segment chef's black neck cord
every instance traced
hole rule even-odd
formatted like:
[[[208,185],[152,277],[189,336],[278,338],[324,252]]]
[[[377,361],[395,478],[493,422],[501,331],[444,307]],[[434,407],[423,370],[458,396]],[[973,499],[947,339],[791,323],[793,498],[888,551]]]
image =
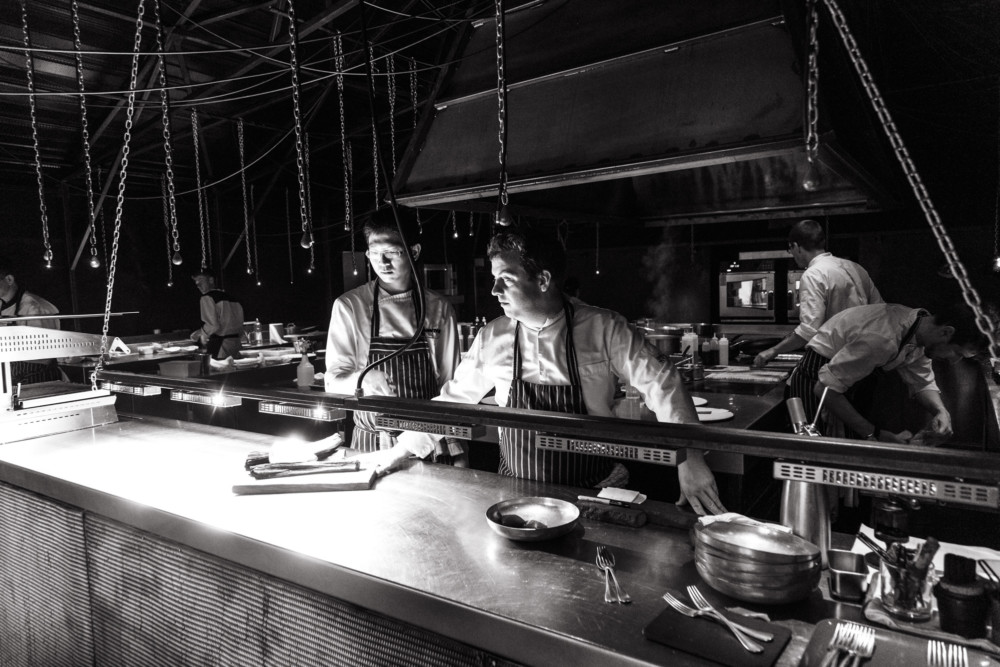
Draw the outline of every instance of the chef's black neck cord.
[[[382,358],[367,365],[359,374],[354,394],[358,397],[363,396],[362,384],[365,376],[376,365],[387,362],[400,355],[412,346],[423,334],[424,324],[425,297],[422,284],[418,277],[416,265],[405,236],[400,219],[392,180],[386,168],[377,139],[375,145],[376,162],[385,182],[390,205],[400,238],[407,250],[405,254],[410,267],[416,295],[415,303],[416,317],[416,329],[405,345]],[[371,59],[365,57],[368,98],[373,132],[378,138],[378,128],[375,104],[374,77]],[[369,46],[365,13],[365,1],[361,0],[359,4],[361,33],[364,48],[363,53],[369,53]]]

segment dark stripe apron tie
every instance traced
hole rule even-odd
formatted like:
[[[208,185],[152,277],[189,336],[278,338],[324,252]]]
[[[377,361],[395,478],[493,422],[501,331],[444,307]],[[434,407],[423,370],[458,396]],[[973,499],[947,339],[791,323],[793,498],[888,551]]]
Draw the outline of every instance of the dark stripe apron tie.
[[[557,452],[538,449],[535,444],[535,431],[500,427],[499,431],[501,456],[499,474],[513,477],[586,487],[594,487],[608,476],[614,466],[613,460],[602,457],[565,452]],[[572,333],[573,309],[567,300],[564,304],[566,323],[566,361],[570,378],[570,385],[543,385],[522,380],[522,359],[519,341],[520,323],[515,327],[513,378],[506,407],[520,409],[544,410],[574,414],[587,414]]]
[[[430,348],[426,336],[422,335],[403,353],[386,362],[379,363],[375,368],[384,372],[394,387],[397,396],[403,398],[430,399],[439,394],[430,359]],[[367,364],[379,362],[406,345],[408,337],[380,337],[379,285],[376,280],[374,287],[374,297],[371,320],[370,347]],[[380,431],[375,424],[375,413],[358,411],[354,413],[355,426],[351,444],[352,448],[364,452],[379,450]],[[417,294],[413,290],[415,312],[420,311],[416,306]]]

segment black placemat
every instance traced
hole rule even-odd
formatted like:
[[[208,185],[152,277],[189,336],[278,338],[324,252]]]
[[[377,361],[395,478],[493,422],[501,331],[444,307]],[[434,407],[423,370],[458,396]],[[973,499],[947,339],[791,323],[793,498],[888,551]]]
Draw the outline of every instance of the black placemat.
[[[772,642],[759,642],[764,648],[764,652],[756,654],[748,652],[724,625],[717,621],[703,617],[691,618],[683,615],[668,607],[643,629],[646,638],[691,654],[705,658],[723,665],[738,667],[769,667],[774,664],[791,637],[791,630],[779,625],[721,610],[723,614],[732,620],[748,627],[774,634]]]

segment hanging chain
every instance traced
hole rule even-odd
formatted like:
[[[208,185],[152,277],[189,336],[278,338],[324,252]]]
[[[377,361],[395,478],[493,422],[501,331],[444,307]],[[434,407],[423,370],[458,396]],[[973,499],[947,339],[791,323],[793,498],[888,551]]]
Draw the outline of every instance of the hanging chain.
[[[457,239],[459,235],[457,225],[457,216],[456,211],[452,210],[449,216],[449,221],[451,226],[452,232],[452,238]]]
[[[817,0],[808,0],[807,4],[808,18],[808,61],[807,88],[807,122],[806,151],[808,162],[812,165],[817,157],[819,142],[818,129],[818,86],[819,82],[818,63],[818,19]]]
[[[340,133],[342,152],[342,166],[344,181],[344,202],[345,206],[344,225],[344,231],[351,231],[351,206],[348,167],[348,147],[346,137],[344,100],[344,75],[345,61],[343,51],[342,35],[338,32],[333,42],[334,55],[339,107]]]
[[[78,1],[72,0],[71,7],[72,13],[77,81],[80,97],[81,126],[82,141],[85,169],[85,185],[88,208],[91,254],[90,264],[92,268],[99,268],[100,262],[97,252],[97,241],[96,220],[93,195],[93,177],[90,151],[89,130],[86,104],[84,71],[82,55],[82,42],[80,28]]]
[[[167,186],[168,198],[173,249],[172,262],[176,265],[180,266],[183,262],[180,250],[175,191],[171,137],[170,104],[167,86],[166,70],[160,13],[160,0],[153,0],[153,4],[155,24],[155,34],[157,49],[158,73],[160,91]]]
[[[257,278],[257,285],[261,286],[261,278],[259,269],[258,252],[258,243],[256,229],[256,218],[255,213],[256,211],[254,189],[254,184],[250,185],[250,205],[252,213],[251,225],[251,229],[253,237],[253,271]]]
[[[468,236],[473,238],[474,232],[474,219],[475,213],[470,210],[468,225]]]
[[[165,176],[161,175],[161,188],[162,210],[166,244],[166,254],[168,273],[168,278],[167,287],[173,287],[173,276],[172,274],[173,268],[170,229],[169,208],[167,192],[166,180]]]
[[[1000,133],[998,133],[998,179],[994,221],[994,247],[993,264],[992,268],[994,272],[1000,272]],[[998,79],[998,93],[1000,93],[1000,79]],[[1000,118],[1000,112],[997,117]]]
[[[353,189],[355,180],[354,175],[352,146],[348,141],[347,146],[347,173],[349,176],[348,190],[349,196],[347,197],[348,205],[352,197]],[[357,265],[355,255],[355,229],[353,215],[348,218],[349,229],[352,267],[354,276],[358,275]]]
[[[410,93],[412,108],[412,122],[413,136],[416,136],[416,132],[418,117],[417,86],[417,79],[416,62],[414,58],[410,58],[410,72],[409,77]],[[422,235],[423,230],[420,209],[416,207],[415,213],[418,230],[418,235]]]
[[[206,222],[206,216],[205,203],[203,194],[200,167],[200,129],[197,109],[191,109],[191,122],[196,182],[197,200],[201,249],[201,268],[205,269],[208,265],[208,245],[210,241],[207,237],[209,233]]]
[[[100,223],[101,246],[103,258],[103,265],[106,269],[108,265],[107,242],[107,235],[105,215],[103,200],[101,200],[99,206],[98,216]],[[97,175],[97,179],[98,183],[103,183],[103,170],[98,166]]]
[[[250,231],[249,214],[247,200],[247,188],[245,170],[244,135],[244,127],[242,117],[237,120],[238,150],[240,165],[240,172],[242,191],[242,206],[244,221],[244,237],[247,263],[246,270],[248,275],[253,275],[253,269],[250,244]]]
[[[313,239],[306,208],[306,190],[304,169],[303,136],[301,117],[299,71],[299,66],[297,53],[298,45],[296,18],[293,0],[288,0],[287,10],[289,22],[289,41],[290,65],[292,81],[292,93],[295,136],[297,175],[299,194],[299,207],[300,217],[303,234],[301,245],[307,248],[312,247]]]
[[[397,164],[396,149],[395,113],[397,89],[395,76],[396,72],[395,63],[395,56],[391,53],[387,60],[388,68],[388,85],[390,133],[392,169],[393,175],[395,178]]]
[[[505,35],[504,4],[503,0],[495,0],[496,38],[498,123],[498,138],[499,148],[498,157],[500,170],[499,177],[499,207],[508,205],[507,180],[507,167],[506,163],[507,155],[507,106],[506,102],[507,94],[507,86],[505,72],[506,63],[505,52]]]
[[[595,225],[595,275],[600,275],[600,223],[598,220]]]
[[[305,157],[305,173],[306,193],[307,215],[309,230],[313,229],[312,207],[311,194],[311,176],[310,155],[309,136],[306,132],[304,149]],[[308,272],[311,273],[315,268],[315,242],[309,246],[310,262]],[[255,246],[255,256],[256,254],[256,244]]]
[[[373,116],[372,132],[373,144],[373,166],[374,184],[375,210],[377,211],[381,204],[379,196],[379,186],[378,135]],[[374,76],[377,72],[376,64],[373,47],[369,44],[369,56],[372,76],[374,82]]]
[[[286,217],[287,239],[289,267],[290,279],[289,285],[294,285],[294,267],[292,247],[292,240],[291,223],[288,188],[285,188],[285,211]]]
[[[1000,351],[993,323],[983,310],[979,294],[971,284],[966,271],[918,173],[896,126],[840,9],[834,0],[823,0],[828,9],[842,39],[863,86],[902,167],[952,273],[959,283],[964,300],[974,313],[977,327],[989,340],[991,358],[1000,359]]]
[[[20,0],[22,12],[23,39],[25,48],[26,75],[29,95],[29,105],[35,160],[36,173],[44,250],[43,257],[47,268],[51,268],[54,256],[49,237],[47,210],[44,197],[42,166],[38,136],[35,98],[34,69],[30,36],[28,24],[27,0]]]
[[[138,0],[136,27],[131,65],[124,131],[122,146],[118,190],[117,194],[111,256],[108,265],[107,287],[101,339],[100,355],[91,376],[91,388],[97,390],[97,377],[103,368],[108,348],[107,342],[112,300],[124,205],[126,180],[132,128],[135,108],[135,93],[137,81],[139,56],[141,48],[144,6],[144,0]]]

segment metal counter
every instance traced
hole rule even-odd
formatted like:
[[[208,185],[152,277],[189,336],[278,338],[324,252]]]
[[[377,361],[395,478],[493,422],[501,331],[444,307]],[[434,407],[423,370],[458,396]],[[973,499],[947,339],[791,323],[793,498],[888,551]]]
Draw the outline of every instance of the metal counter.
[[[479,471],[415,463],[408,469],[379,479],[371,491],[243,496],[232,495],[231,484],[245,477],[243,463],[247,452],[267,447],[268,437],[202,425],[156,419],[125,419],[117,424],[10,444],[0,448],[0,481],[111,519],[524,664],[613,664],[636,665],[702,664],[699,660],[642,638],[642,628],[666,608],[661,593],[697,581],[687,533],[651,524],[638,529],[583,520],[571,535],[544,543],[514,543],[495,534],[486,523],[485,510],[500,499],[536,495],[573,499],[579,489],[511,479]],[[769,610],[796,634],[778,664],[795,665],[803,650],[813,623],[837,611],[816,592],[808,602]],[[624,606],[603,603],[603,581],[593,562],[597,544],[611,545],[617,556],[619,579],[635,601]]]

